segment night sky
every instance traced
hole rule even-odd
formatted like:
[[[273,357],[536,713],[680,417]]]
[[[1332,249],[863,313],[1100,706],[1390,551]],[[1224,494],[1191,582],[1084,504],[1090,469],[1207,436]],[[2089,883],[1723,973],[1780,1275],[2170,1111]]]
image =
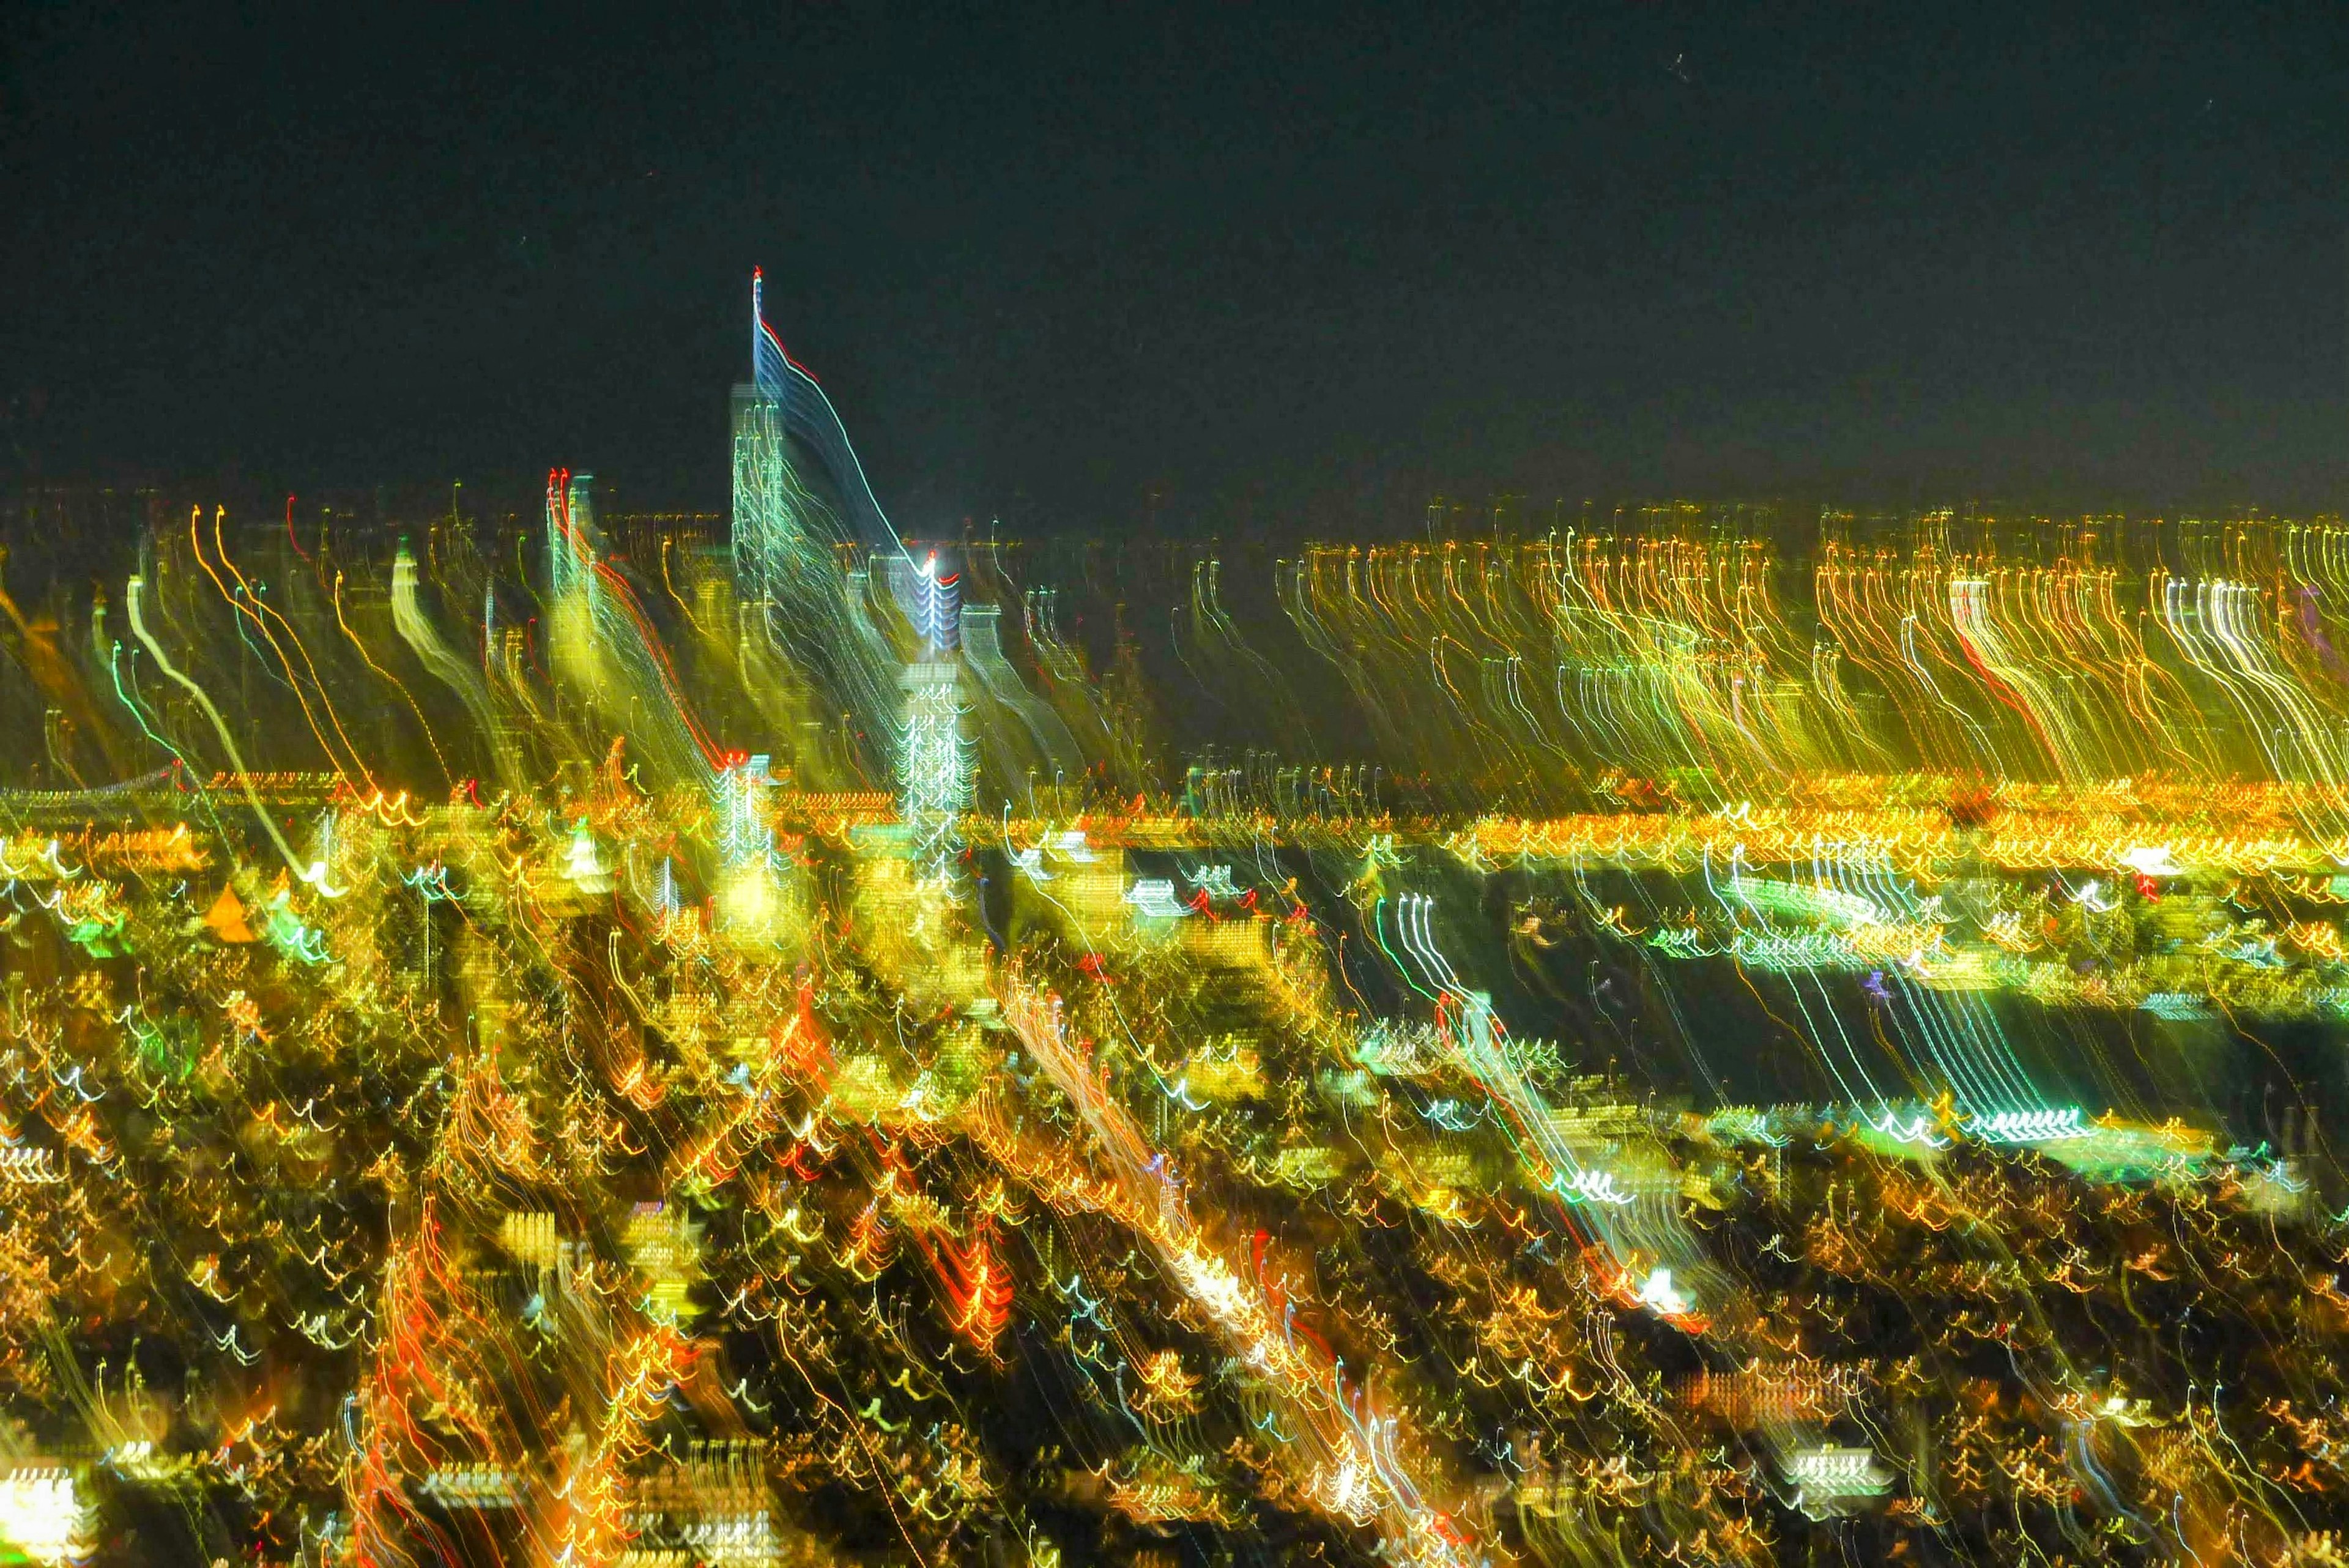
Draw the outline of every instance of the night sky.
[[[0,478],[203,478],[240,489],[516,482],[554,463],[597,471],[634,504],[722,505],[728,386],[745,373],[747,273],[763,264],[778,329],[833,394],[885,501],[916,533],[976,514],[1051,527],[1342,525],[1410,516],[1431,495],[1810,497],[1882,504],[2002,500],[2056,507],[2340,507],[2349,488],[2349,13],[2227,5],[2091,21],[1977,7],[1685,10],[1627,5],[1478,22],[1370,13],[1277,22],[1238,7],[1199,16],[808,11],[600,20],[592,7],[263,16],[79,5],[0,13]]]

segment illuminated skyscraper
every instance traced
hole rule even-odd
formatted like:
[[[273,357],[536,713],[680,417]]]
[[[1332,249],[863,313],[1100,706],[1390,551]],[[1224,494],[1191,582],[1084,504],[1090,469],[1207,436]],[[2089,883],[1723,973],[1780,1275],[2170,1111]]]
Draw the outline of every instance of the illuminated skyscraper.
[[[778,601],[781,566],[805,548],[806,539],[787,450],[784,402],[789,366],[781,343],[763,317],[761,274],[754,271],[751,288],[751,380],[735,387],[732,397],[733,459],[733,512],[732,549],[739,593],[745,604],[766,607]]]
[[[851,559],[858,555],[896,561],[905,553],[871,491],[835,410],[815,379],[788,356],[763,314],[763,281],[754,271],[751,290],[751,379],[733,391],[733,550],[744,634],[758,649],[771,647],[785,656],[792,670],[825,691],[824,708],[853,716],[852,731],[885,736],[894,718],[891,655],[863,611]],[[877,772],[888,760],[868,755],[861,763]],[[910,619],[916,607],[901,600]]]
[[[909,851],[919,872],[928,877],[947,875],[958,847],[958,820],[971,801],[970,746],[962,733],[961,662],[950,653],[907,664],[900,680],[905,695],[899,768],[901,815],[907,831]]]

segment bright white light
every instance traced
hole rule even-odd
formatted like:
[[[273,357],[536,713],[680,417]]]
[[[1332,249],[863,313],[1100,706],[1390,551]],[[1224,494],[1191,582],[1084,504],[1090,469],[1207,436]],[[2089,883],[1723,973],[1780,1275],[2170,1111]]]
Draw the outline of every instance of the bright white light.
[[[1786,1460],[1787,1476],[1796,1488],[1796,1506],[1811,1518],[1821,1519],[1844,1514],[1890,1490],[1894,1477],[1878,1465],[1873,1451],[1865,1448],[1821,1447],[1796,1450]]]
[[[1136,881],[1126,895],[1126,901],[1133,905],[1140,915],[1163,919],[1182,919],[1191,912],[1175,899],[1173,881],[1165,878],[1143,878]]]
[[[1562,1184],[1562,1193],[1571,1201],[1595,1202],[1614,1205],[1627,1205],[1632,1201],[1632,1195],[1622,1193],[1616,1185],[1611,1172],[1585,1168]],[[1670,1280],[1670,1271],[1659,1271],[1668,1287]]]
[[[1650,1273],[1640,1288],[1637,1298],[1640,1303],[1665,1316],[1679,1316],[1686,1314],[1692,1304],[1689,1297],[1675,1287],[1671,1268],[1658,1267]]]
[[[71,1475],[62,1468],[25,1469],[0,1478],[0,1538],[35,1562],[50,1566],[86,1559],[90,1547],[81,1535],[82,1511]]]
[[[2053,1142],[2091,1137],[2095,1129],[2083,1124],[2082,1111],[2076,1106],[2069,1108],[2002,1112],[1987,1117],[1977,1117],[1968,1126],[1970,1133],[1982,1141],[2008,1144]]]
[[[2185,868],[2177,864],[2169,846],[2134,846],[2121,857],[2121,864],[2144,876],[2151,877],[2170,877],[2184,875]]]
[[[601,864],[594,837],[583,821],[575,826],[567,849],[564,874],[568,880],[588,891],[607,891],[610,886],[610,872]]]
[[[1195,887],[1207,892],[1212,898],[1223,899],[1237,898],[1239,892],[1233,880],[1231,867],[1227,865],[1212,865],[1206,867],[1189,878]]]

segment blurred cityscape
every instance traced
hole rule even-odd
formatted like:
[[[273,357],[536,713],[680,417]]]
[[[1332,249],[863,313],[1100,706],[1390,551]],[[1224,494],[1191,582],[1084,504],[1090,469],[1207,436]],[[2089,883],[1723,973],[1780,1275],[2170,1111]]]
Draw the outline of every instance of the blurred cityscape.
[[[2335,518],[2132,519],[1692,507],[1434,506],[1416,534],[1355,540],[902,535],[875,497],[830,399],[766,324],[755,280],[724,515],[627,510],[589,475],[556,469],[528,504],[385,493],[229,506],[160,489],[28,486],[0,518],[0,1542],[30,1562],[945,1563],[2342,1561],[2349,1450],[2340,1120],[2349,1101],[2349,534]]]

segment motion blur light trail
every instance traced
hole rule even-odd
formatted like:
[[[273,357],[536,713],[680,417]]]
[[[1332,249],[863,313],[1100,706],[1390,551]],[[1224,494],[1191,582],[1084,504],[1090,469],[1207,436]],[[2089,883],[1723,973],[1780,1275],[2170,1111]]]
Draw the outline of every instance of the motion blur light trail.
[[[16,540],[0,607],[5,1005],[0,1092],[0,1540],[12,1561],[303,1563],[2338,1563],[2349,1554],[2348,1187],[2331,1143],[2349,1085],[2349,538],[2336,523],[1762,522],[1688,511],[1296,555],[905,539],[877,504],[833,403],[753,308],[751,379],[735,391],[731,530],[601,512],[589,477],[557,469],[526,526],[440,516],[385,530],[202,514],[157,528],[95,589],[38,576],[39,539]]]

